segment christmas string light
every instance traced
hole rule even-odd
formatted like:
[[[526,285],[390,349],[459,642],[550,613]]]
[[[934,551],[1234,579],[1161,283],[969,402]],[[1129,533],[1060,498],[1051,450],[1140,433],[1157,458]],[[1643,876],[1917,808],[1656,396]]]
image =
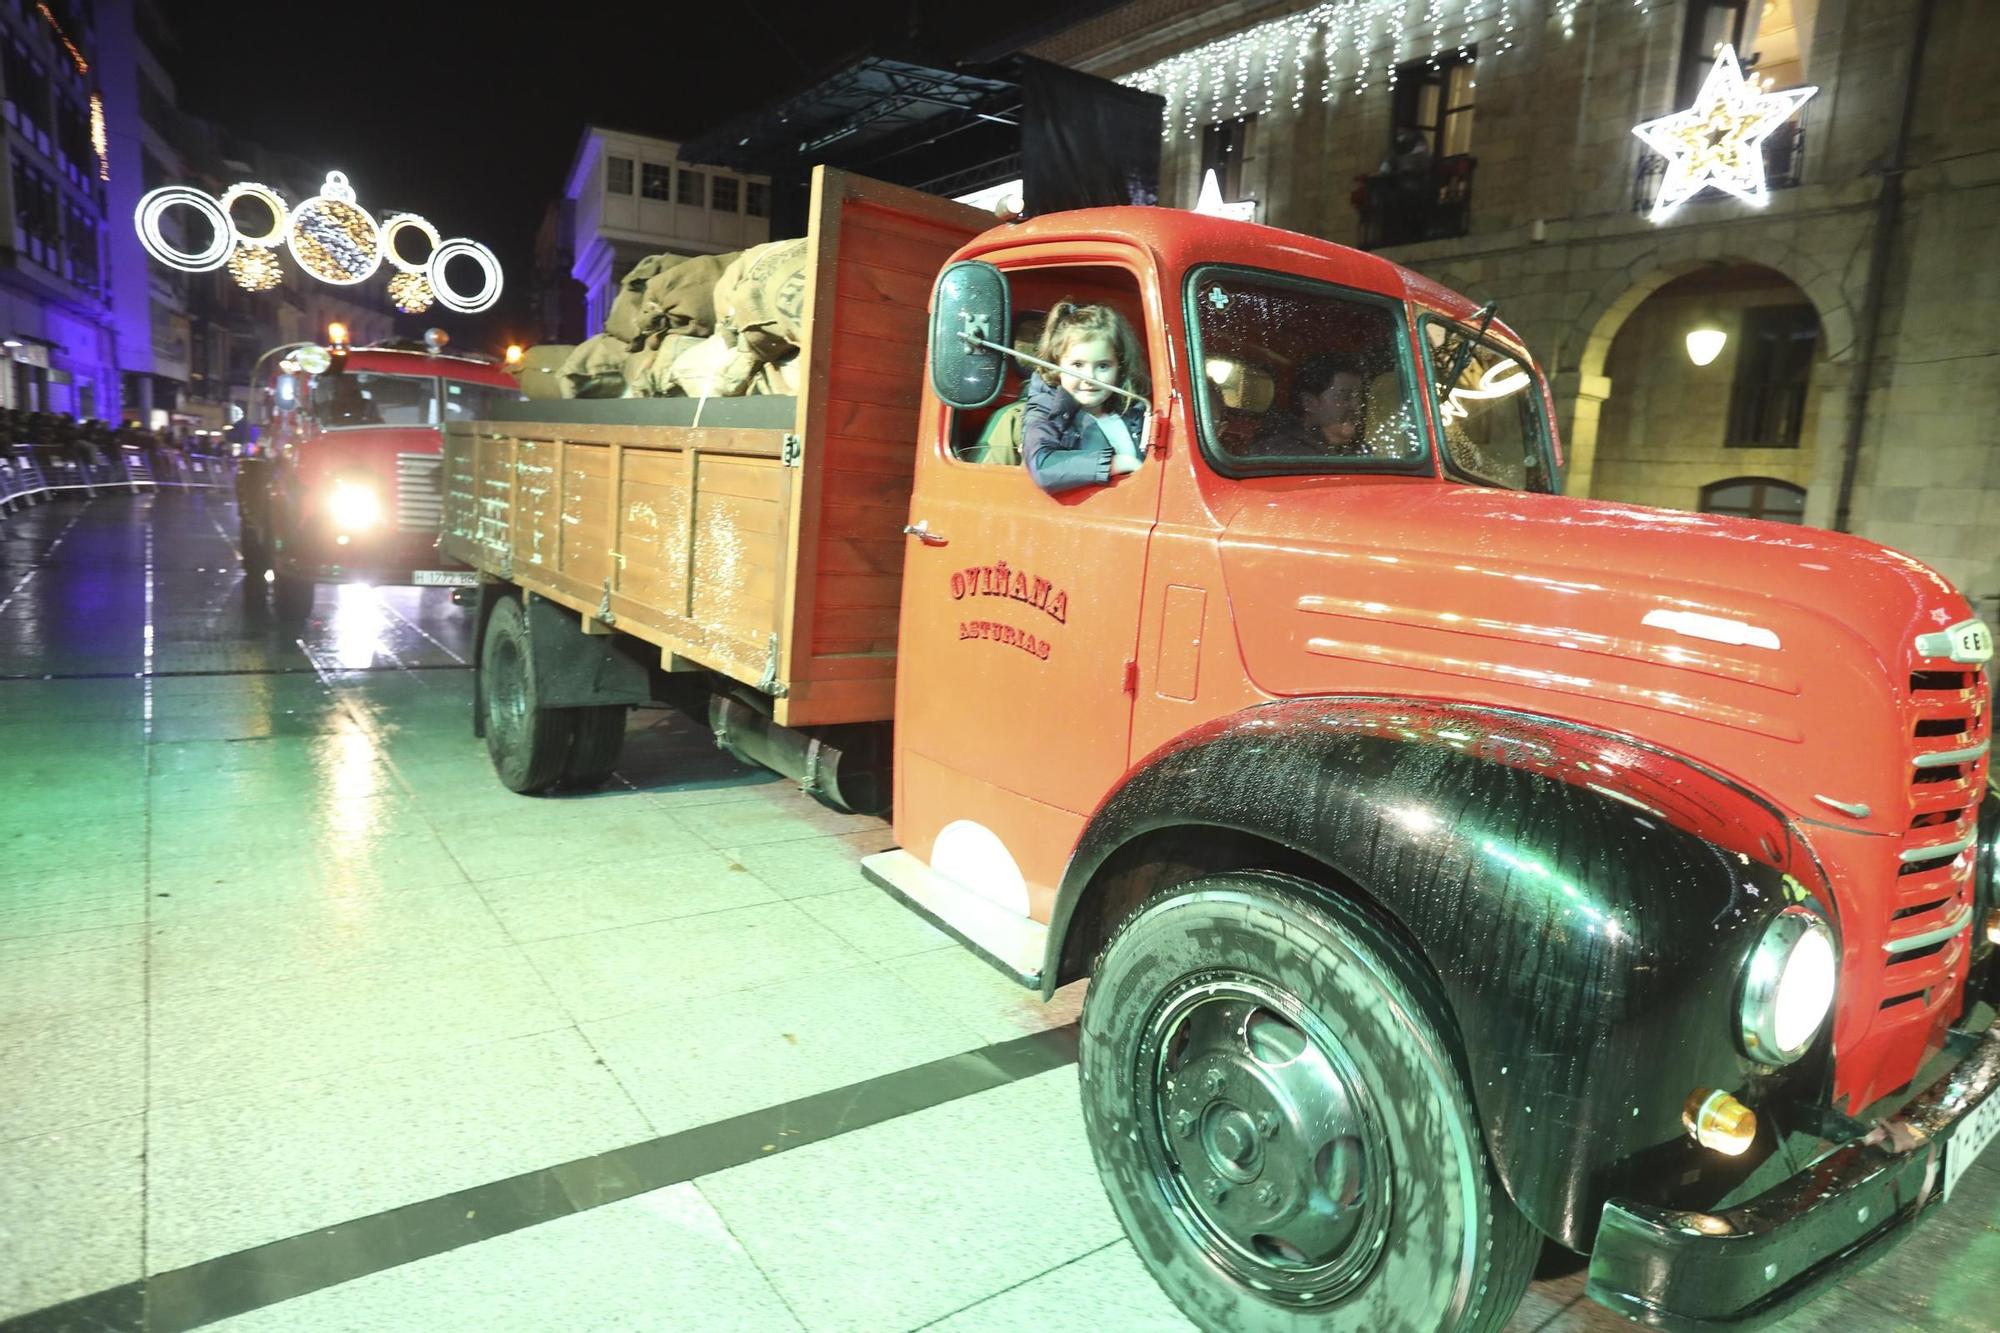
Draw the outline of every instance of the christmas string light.
[[[103,100],[101,93],[94,90],[90,96],[90,137],[94,153],[98,161],[98,174],[101,181],[109,181],[108,144],[108,132]]]

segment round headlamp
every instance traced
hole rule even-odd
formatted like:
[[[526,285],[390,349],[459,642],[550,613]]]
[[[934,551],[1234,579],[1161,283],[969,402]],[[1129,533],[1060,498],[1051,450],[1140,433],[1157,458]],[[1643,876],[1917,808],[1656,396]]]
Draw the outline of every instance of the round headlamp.
[[[381,518],[381,504],[373,489],[365,485],[344,480],[335,483],[327,504],[327,511],[335,526],[344,531],[362,530],[372,526]]]
[[[1740,1039],[1745,1055],[1765,1065],[1782,1065],[1799,1059],[1813,1043],[1832,1008],[1838,976],[1838,951],[1832,931],[1817,914],[1800,905],[1784,908],[1771,922],[1752,954],[1745,974],[1740,1010]]]

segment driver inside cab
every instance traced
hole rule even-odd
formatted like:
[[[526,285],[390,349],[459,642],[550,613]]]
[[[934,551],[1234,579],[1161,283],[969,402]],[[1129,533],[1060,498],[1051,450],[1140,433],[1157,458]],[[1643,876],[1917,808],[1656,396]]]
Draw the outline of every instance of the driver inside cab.
[[[1275,412],[1269,415],[1243,452],[1252,457],[1350,457],[1362,455],[1367,402],[1365,370],[1359,358],[1341,351],[1312,356],[1299,365],[1292,378],[1293,413]]]

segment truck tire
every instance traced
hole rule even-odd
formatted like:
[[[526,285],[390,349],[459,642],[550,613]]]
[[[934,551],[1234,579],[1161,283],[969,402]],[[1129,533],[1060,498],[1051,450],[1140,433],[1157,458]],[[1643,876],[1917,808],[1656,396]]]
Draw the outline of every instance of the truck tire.
[[[570,708],[573,732],[570,748],[564,763],[561,780],[565,786],[587,788],[601,786],[612,774],[622,749],[628,710],[623,704]]]
[[[309,615],[313,607],[316,586],[312,581],[280,572],[276,574],[271,584],[273,613],[280,621],[301,621]]]
[[[1506,1325],[1532,1275],[1541,1241],[1493,1173],[1456,1053],[1456,1037],[1432,982],[1393,936],[1356,907],[1315,896],[1310,887],[1276,874],[1243,871],[1195,880],[1153,900],[1122,926],[1097,967],[1084,1004],[1080,1060],[1084,1118],[1103,1183],[1135,1248],[1165,1292],[1200,1328],[1238,1333],[1493,1333]]]
[[[241,565],[250,580],[261,580],[270,565],[268,545],[262,534],[255,528],[245,525],[241,529],[239,546]]]
[[[523,607],[517,597],[499,598],[489,615],[481,649],[481,687],[485,710],[485,737],[493,766],[503,785],[519,794],[537,794],[561,779],[571,742],[572,720],[568,710],[541,707]]]

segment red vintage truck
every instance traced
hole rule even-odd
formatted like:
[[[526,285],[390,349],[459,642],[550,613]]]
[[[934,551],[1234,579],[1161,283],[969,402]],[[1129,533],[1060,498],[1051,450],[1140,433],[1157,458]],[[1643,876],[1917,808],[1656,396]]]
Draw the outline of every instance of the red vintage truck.
[[[274,349],[258,362],[272,371],[262,388],[260,451],[240,465],[237,480],[242,564],[251,579],[269,578],[276,613],[293,620],[309,612],[319,582],[469,586],[474,578],[463,566],[446,567],[436,550],[441,507],[441,426],[486,414],[491,403],[520,397],[518,387],[497,363],[483,357],[445,354],[446,339],[435,329],[422,343],[407,340],[364,347],[349,347],[344,329],[335,325],[325,345],[307,343]]]
[[[476,720],[504,782],[527,793],[608,773],[628,707],[669,701],[704,712],[722,744],[852,809],[891,808],[900,849],[870,859],[868,873],[1029,988],[1090,979],[1079,1036],[1084,1114],[1105,1186],[1141,1258],[1185,1312],[1209,1329],[1499,1329],[1517,1304],[1545,1238],[1590,1255],[1590,1293],[1616,1311],[1663,1328],[1749,1327],[1778,1317],[1918,1225],[2000,1130],[1995,834],[2000,802],[1988,784],[1990,634],[1946,580],[1900,553],[1834,532],[1564,497],[1551,400],[1525,346],[1494,314],[1382,258],[1271,229],[1162,209],[1094,209],[1006,226],[929,197],[824,170],[816,179],[798,397],[521,404],[447,427],[444,550],[482,571]],[[1020,386],[1002,346],[1016,318],[1066,299],[1112,305],[1141,333],[1150,386],[1141,466],[1109,483],[1049,496],[987,435]],[[1359,425],[1339,448],[1299,444],[1308,363],[1331,354],[1348,366]]]

